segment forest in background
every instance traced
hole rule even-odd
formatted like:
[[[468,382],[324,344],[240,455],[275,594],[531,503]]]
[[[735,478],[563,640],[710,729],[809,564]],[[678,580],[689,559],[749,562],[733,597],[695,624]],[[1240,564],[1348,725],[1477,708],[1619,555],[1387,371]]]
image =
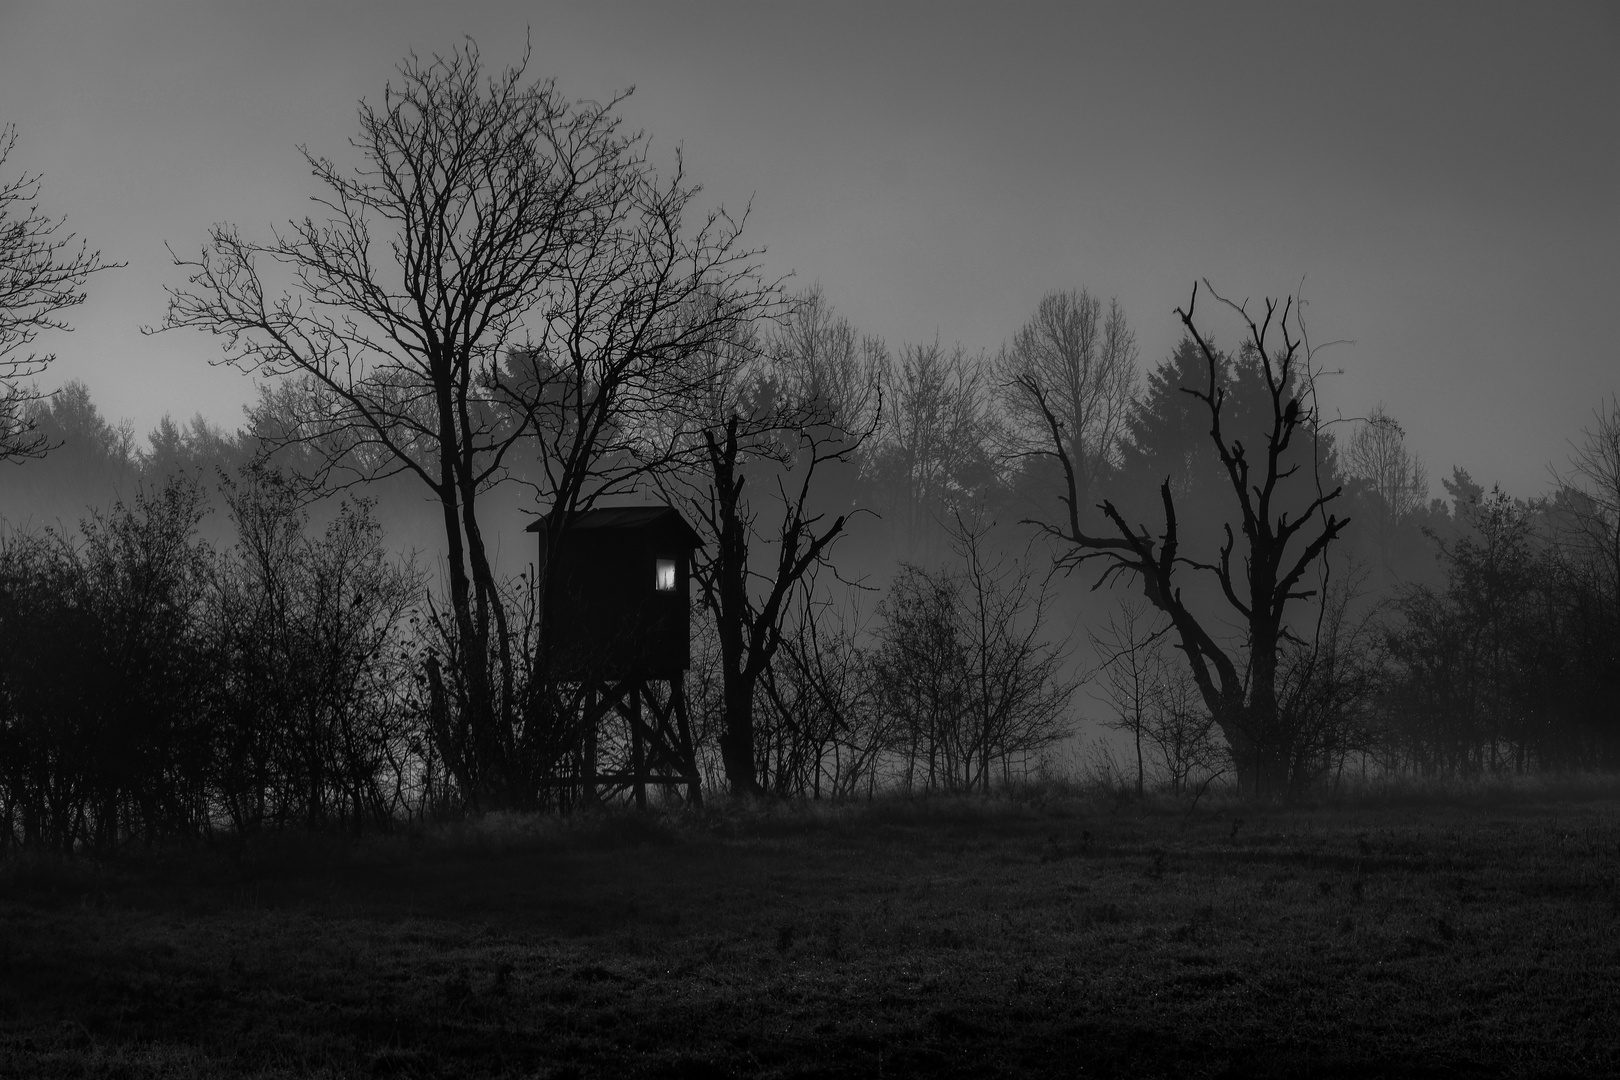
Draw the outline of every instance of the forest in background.
[[[1185,337],[1168,358],[1140,357],[1126,312],[1085,289],[1050,292],[993,352],[932,340],[881,342],[841,319],[824,292],[762,281],[736,221],[698,206],[684,175],[660,175],[608,105],[573,104],[515,67],[490,80],[473,48],[402,67],[403,91],[360,114],[368,174],[309,159],[332,216],[260,243],[218,226],[182,273],[166,325],[220,333],[229,360],[260,378],[260,396],[238,431],[167,421],[143,438],[104,415],[81,383],[40,395],[26,319],[1,325],[10,371],[0,581],[0,846],[58,850],[270,827],[383,828],[417,817],[497,809],[568,809],[581,751],[579,687],[546,671],[544,560],[523,527],[538,516],[557,537],[591,507],[668,501],[699,530],[689,740],[665,749],[695,785],[663,793],[674,802],[705,790],[803,799],[982,790],[1078,767],[1113,785],[1195,799],[1213,783],[1280,798],[1371,773],[1453,777],[1617,767],[1620,744],[1620,403],[1571,421],[1572,457],[1544,494],[1513,497],[1454,467],[1437,497],[1387,409],[1330,422],[1316,397],[1317,367],[1296,306],[1185,308]],[[42,234],[27,182],[0,193],[42,241],[6,273],[65,265],[51,319],[104,267]],[[400,239],[379,249],[370,229],[387,225]]]

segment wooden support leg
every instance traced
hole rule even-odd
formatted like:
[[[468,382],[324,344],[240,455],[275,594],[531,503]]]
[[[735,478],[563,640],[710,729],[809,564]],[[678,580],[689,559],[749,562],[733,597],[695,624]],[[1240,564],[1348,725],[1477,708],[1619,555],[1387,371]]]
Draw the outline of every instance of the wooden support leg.
[[[633,790],[637,810],[646,811],[646,755],[642,732],[641,711],[642,688],[640,683],[636,683],[630,690],[627,696],[628,716],[630,724],[632,746]]]
[[[678,677],[671,680],[671,691],[670,710],[675,719],[682,772],[688,777],[688,787],[687,801],[689,806],[700,807],[702,803],[700,780],[695,757],[695,750],[692,741],[684,691],[684,680]]]
[[[595,806],[598,802],[597,779],[597,732],[599,721],[597,714],[597,691],[593,689],[587,693],[585,714],[587,719],[583,736],[582,767],[582,802],[587,806]]]

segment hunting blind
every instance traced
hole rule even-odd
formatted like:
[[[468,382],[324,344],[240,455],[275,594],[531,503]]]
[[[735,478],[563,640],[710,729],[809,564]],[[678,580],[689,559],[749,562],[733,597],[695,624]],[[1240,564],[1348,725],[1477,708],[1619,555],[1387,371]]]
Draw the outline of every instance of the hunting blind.
[[[527,527],[538,535],[541,578],[545,583],[542,616],[543,664],[554,686],[571,688],[581,735],[575,748],[573,777],[560,782],[590,803],[615,790],[630,790],[639,806],[644,806],[647,783],[684,784],[692,801],[698,797],[698,778],[683,693],[683,674],[690,665],[690,578],[692,557],[703,541],[674,508],[665,505],[592,509],[576,516],[549,545],[544,518]]]

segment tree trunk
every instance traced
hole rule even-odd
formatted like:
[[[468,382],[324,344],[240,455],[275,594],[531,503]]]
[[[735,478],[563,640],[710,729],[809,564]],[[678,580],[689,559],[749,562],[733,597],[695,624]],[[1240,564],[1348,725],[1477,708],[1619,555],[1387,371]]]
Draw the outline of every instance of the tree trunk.
[[[734,796],[756,796],[763,793],[757,779],[752,701],[753,681],[733,667],[728,659],[724,680],[724,729],[720,737],[720,744],[728,785]]]

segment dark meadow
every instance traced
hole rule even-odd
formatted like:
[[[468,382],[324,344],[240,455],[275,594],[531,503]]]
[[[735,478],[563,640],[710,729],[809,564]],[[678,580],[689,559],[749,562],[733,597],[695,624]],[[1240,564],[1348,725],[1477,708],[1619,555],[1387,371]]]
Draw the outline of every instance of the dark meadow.
[[[1620,391],[1602,310],[1472,308],[1482,317],[1553,320],[1600,355],[1518,357],[1567,398],[1555,454],[1505,484],[1437,439],[1519,456],[1546,443],[1542,399],[1516,413],[1473,346],[1424,359],[1428,334],[1365,291],[1307,280],[1334,245],[1300,256],[1282,212],[1241,259],[1154,238],[1118,275],[1095,253],[1014,298],[960,300],[955,273],[849,257],[849,276],[790,274],[794,229],[700,165],[728,153],[662,141],[628,82],[594,98],[552,76],[567,35],[528,15],[527,32],[465,37],[426,18],[360,98],[325,103],[348,127],[292,147],[301,205],[191,226],[159,252],[107,248],[33,156],[32,98],[0,133],[0,1038],[0,1074],[24,1076],[1445,1076],[1608,1076],[1620,1071]],[[108,338],[96,295],[141,272],[165,291],[126,333],[132,357],[160,348],[240,379],[240,421],[174,382],[144,430],[72,354],[81,324]],[[1570,157],[1596,173],[1541,180],[1593,209],[1567,250],[1615,236],[1620,126],[1599,123]],[[1618,45],[1612,13],[1571,6],[1527,40],[1532,60],[1577,24]],[[1368,325],[1375,375],[1406,354],[1414,374],[1368,381],[1338,296]],[[1541,103],[1613,122],[1616,109],[1552,81]],[[1479,13],[1475,30],[1503,49],[1516,13]],[[1516,158],[1456,198],[1504,197]],[[1287,23],[1288,65],[1327,25]],[[1216,98],[1246,101],[1247,75],[1213,75]],[[3,18],[48,37],[51,18],[22,7]],[[902,148],[944,115],[923,109]],[[1323,130],[1370,137],[1337,112]],[[1349,83],[1370,117],[1380,92]],[[851,131],[893,105],[849,112]],[[971,323],[922,321],[954,305]]]

